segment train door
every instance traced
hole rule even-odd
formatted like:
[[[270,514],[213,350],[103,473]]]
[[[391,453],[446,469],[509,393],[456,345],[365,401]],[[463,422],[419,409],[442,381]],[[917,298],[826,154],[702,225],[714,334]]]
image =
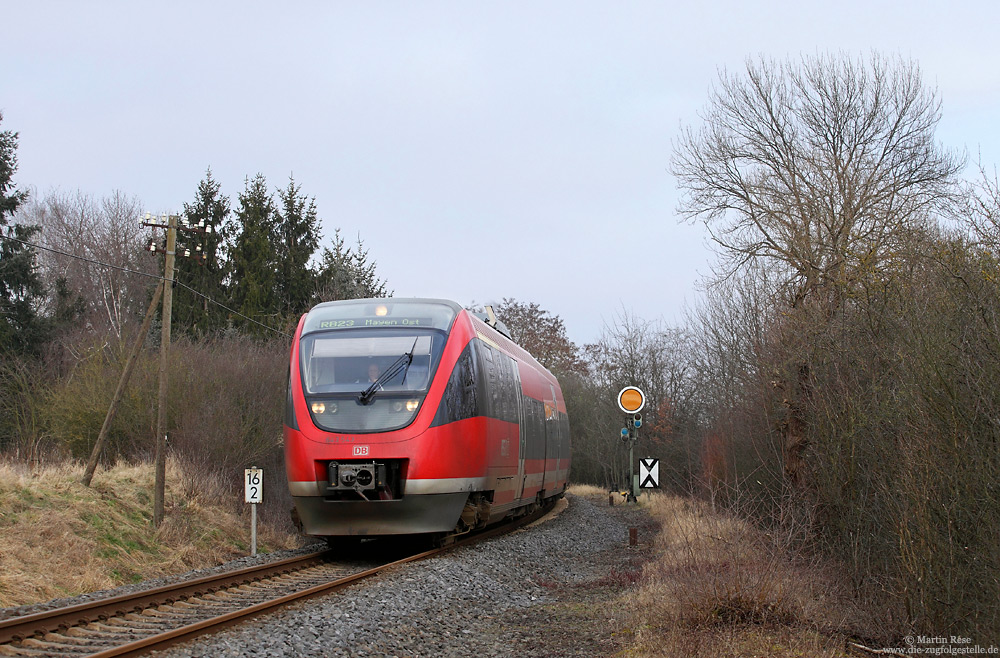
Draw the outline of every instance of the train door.
[[[522,391],[520,375],[517,361],[511,357],[511,366],[513,371],[514,395],[516,399],[519,431],[518,466],[518,472],[515,487],[515,500],[520,500],[522,496],[526,477],[525,472],[525,460],[527,432],[527,410]]]
[[[542,458],[542,481],[540,490],[543,496],[546,492],[546,488],[549,483],[546,478],[549,472],[550,459],[557,460],[559,455],[558,446],[558,429],[556,423],[558,416],[558,410],[554,386],[550,382],[549,386],[551,397],[544,402],[544,409],[545,417],[543,422],[544,428],[544,446]]]

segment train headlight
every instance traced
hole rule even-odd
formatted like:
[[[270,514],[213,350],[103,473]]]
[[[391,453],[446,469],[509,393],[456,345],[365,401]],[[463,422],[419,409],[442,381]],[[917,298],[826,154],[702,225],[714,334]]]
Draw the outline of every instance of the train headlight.
[[[312,412],[317,415],[326,413],[335,414],[338,412],[338,404],[335,402],[313,402],[311,405]]]
[[[400,413],[404,411],[411,413],[417,409],[419,405],[419,400],[415,399],[403,401],[401,400],[393,401],[392,406],[392,411],[396,413]]]

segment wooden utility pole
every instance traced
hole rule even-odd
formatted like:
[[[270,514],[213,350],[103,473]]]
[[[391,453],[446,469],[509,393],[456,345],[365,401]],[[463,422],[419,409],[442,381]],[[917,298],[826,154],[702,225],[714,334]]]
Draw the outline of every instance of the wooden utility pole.
[[[171,329],[172,293],[178,215],[170,215],[168,219],[163,288],[162,330],[160,351],[158,407],[155,444],[155,472],[153,526],[160,527],[164,517],[166,440],[168,365]]]
[[[182,230],[198,233],[212,233],[212,227],[201,220],[198,225],[189,224],[186,216],[181,216],[174,214],[156,217],[147,213],[142,224],[154,228],[165,228],[167,232],[165,248],[160,248],[155,241],[155,233],[148,249],[153,252],[163,252],[165,257],[162,299],[163,297],[159,376],[158,409],[155,442],[155,471],[153,524],[156,528],[162,523],[164,516],[166,446],[168,372],[172,309],[172,298],[177,231]],[[194,256],[198,262],[203,262],[207,256],[198,245],[195,250]],[[192,257],[191,249],[184,249],[183,257]]]
[[[153,315],[158,304],[163,290],[163,283],[158,283],[132,350],[127,361],[100,432],[94,447],[84,475],[81,481],[84,486],[90,486],[112,423],[117,412],[118,406],[126,386],[130,378],[150,326]]]

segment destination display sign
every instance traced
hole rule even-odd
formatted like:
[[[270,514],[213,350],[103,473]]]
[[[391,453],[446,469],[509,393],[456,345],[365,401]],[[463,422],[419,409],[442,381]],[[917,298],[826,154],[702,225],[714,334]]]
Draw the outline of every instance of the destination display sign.
[[[322,330],[382,327],[403,327],[407,328],[420,327],[433,328],[434,324],[433,319],[428,317],[368,317],[328,320],[318,322],[318,328]]]

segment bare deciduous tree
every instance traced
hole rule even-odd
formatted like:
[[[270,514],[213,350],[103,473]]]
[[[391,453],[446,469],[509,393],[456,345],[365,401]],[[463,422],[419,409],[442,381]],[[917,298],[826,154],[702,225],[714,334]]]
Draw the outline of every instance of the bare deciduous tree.
[[[643,423],[637,448],[661,459],[664,486],[677,491],[689,491],[695,475],[697,456],[692,429],[695,419],[692,407],[694,392],[693,372],[691,366],[689,337],[685,331],[666,326],[662,322],[644,320],[623,311],[612,324],[605,327],[598,343],[586,347],[601,412],[598,422],[602,447],[610,457],[624,456],[616,439],[627,418],[617,406],[617,393],[626,386],[638,386],[644,393],[647,402],[642,412]]]
[[[67,194],[54,192],[32,201],[22,210],[25,220],[42,227],[41,239],[44,246],[75,257],[70,257],[46,251],[40,252],[43,276],[49,290],[55,290],[58,281],[63,280],[67,289],[75,296],[84,300],[86,305],[84,324],[89,331],[99,334],[109,331],[119,338],[124,326],[144,311],[147,291],[152,285],[152,279],[123,270],[154,273],[158,263],[144,249],[145,230],[139,224],[141,205],[138,199],[116,191],[99,201],[83,193]],[[55,297],[50,295],[50,305],[55,303]]]
[[[511,338],[535,357],[538,362],[558,376],[570,373],[582,373],[583,369],[577,346],[568,338],[563,320],[559,316],[551,314],[533,302],[526,303],[505,297],[495,309],[496,316],[505,323],[511,333]]]
[[[969,185],[967,197],[967,206],[964,210],[963,216],[977,242],[982,248],[996,256],[1000,256],[1000,182],[994,169],[992,177],[980,162],[978,166],[980,177],[977,182]]]
[[[689,219],[702,218],[733,268],[759,257],[775,260],[789,275],[793,306],[821,290],[831,294],[836,309],[839,289],[893,256],[897,240],[927,220],[928,212],[936,203],[952,198],[954,178],[964,164],[964,157],[945,152],[934,140],[934,130],[940,118],[940,100],[923,86],[917,64],[872,54],[866,61],[828,55],[806,56],[800,62],[747,61],[744,76],[722,72],[703,115],[704,125],[695,131],[689,127],[675,145],[672,170],[685,194],[679,210]]]

